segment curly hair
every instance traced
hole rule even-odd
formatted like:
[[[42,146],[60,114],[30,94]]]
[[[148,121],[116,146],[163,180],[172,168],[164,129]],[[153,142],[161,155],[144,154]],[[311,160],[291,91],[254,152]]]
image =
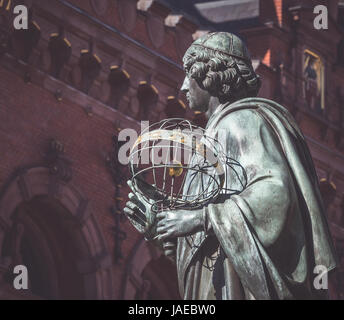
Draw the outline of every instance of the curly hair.
[[[251,62],[243,60],[209,48],[192,45],[185,54],[183,60],[186,74],[196,80],[200,86],[207,90],[213,96],[219,98],[220,103],[224,103],[230,101],[235,101],[247,97],[252,97],[257,96],[261,85],[260,77],[254,71]]]

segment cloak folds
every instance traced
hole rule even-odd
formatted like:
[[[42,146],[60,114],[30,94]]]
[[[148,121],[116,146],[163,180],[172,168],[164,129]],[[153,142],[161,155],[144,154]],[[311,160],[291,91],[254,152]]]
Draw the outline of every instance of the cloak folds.
[[[332,243],[319,190],[317,178],[312,159],[304,138],[296,123],[287,110],[275,102],[260,98],[246,98],[231,104],[220,105],[208,122],[206,130],[226,130],[226,154],[241,164],[246,173],[247,181],[245,188],[239,193],[231,196],[225,194],[204,208],[209,225],[207,232],[199,232],[191,237],[178,238],[178,242],[176,259],[179,278],[179,287],[183,299],[206,299],[210,298],[229,299],[248,298],[248,293],[256,299],[307,299],[324,298],[323,290],[315,290],[313,283],[315,265],[325,266],[329,272],[336,267],[336,260]],[[224,281],[220,296],[215,281],[215,271],[210,269],[205,270],[204,263],[213,253],[207,252],[214,242],[214,238],[223,253],[222,261],[219,257],[217,263],[223,266],[216,271]],[[238,179],[229,172],[226,176],[227,187],[235,189]],[[237,285],[239,279],[241,286]]]

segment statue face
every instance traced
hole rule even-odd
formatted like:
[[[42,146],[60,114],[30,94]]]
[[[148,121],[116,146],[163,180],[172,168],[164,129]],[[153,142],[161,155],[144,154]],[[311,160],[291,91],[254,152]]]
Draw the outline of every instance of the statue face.
[[[186,74],[181,90],[186,96],[190,109],[191,109],[195,111],[205,112],[208,110],[209,106],[209,102],[211,97],[208,91],[203,88],[201,88],[197,81],[195,79],[191,78],[187,75]]]

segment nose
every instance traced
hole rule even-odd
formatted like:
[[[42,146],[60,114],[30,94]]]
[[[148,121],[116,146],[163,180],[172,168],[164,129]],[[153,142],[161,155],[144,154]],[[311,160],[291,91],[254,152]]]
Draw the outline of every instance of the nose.
[[[188,77],[186,76],[183,82],[181,89],[181,90],[185,95],[189,90],[189,83],[190,85]]]

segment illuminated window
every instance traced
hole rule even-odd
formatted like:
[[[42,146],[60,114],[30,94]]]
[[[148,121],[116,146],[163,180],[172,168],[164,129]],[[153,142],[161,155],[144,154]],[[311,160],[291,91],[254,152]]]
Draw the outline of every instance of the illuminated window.
[[[304,97],[309,107],[314,110],[319,111],[323,111],[325,107],[325,92],[324,69],[324,65],[322,60],[320,56],[309,50],[304,50],[303,71],[303,89]]]

